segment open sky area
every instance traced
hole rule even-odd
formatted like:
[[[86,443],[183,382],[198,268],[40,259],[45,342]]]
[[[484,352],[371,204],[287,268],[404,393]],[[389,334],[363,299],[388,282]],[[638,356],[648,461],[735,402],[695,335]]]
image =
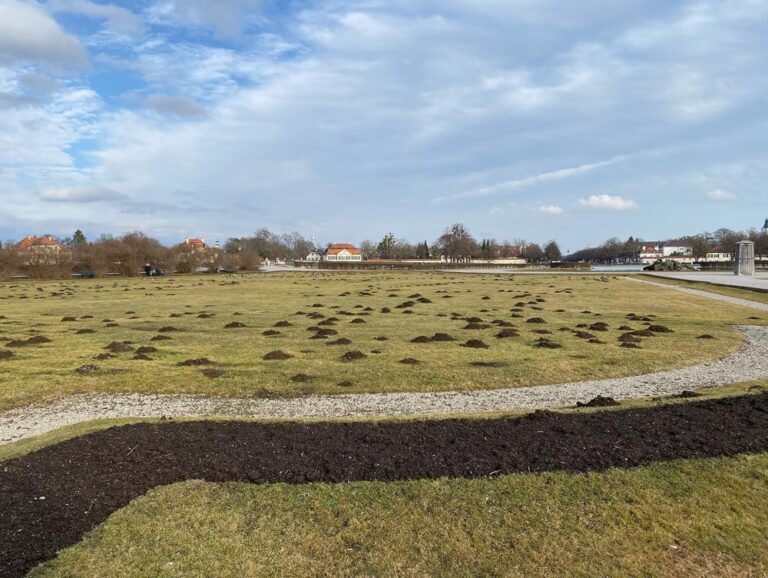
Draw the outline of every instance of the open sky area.
[[[477,238],[558,240],[564,252],[611,237],[665,238],[724,227],[760,227],[768,213],[768,114],[768,2],[764,0],[693,1],[521,0],[132,0],[101,2],[90,0],[0,0],[0,239],[43,233],[69,235],[79,227],[90,237],[139,229],[172,244],[189,235],[222,240],[266,227],[278,232],[298,230],[323,242],[377,239],[389,231],[414,241],[433,240],[452,222],[463,221]]]

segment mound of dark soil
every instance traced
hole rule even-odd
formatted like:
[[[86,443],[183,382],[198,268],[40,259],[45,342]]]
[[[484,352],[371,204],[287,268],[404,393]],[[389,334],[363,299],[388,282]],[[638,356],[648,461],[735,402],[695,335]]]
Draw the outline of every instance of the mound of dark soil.
[[[682,398],[694,398],[701,397],[701,394],[694,391],[688,390],[684,390],[681,392],[675,397]]]
[[[492,368],[500,368],[509,365],[505,362],[495,361],[490,361],[488,362],[471,362],[471,366],[475,367]]]
[[[73,322],[77,321],[77,318],[72,316],[66,316],[61,319],[62,322]]]
[[[178,366],[187,367],[194,367],[212,365],[215,363],[208,358],[202,357],[204,358],[198,358],[188,359],[181,362],[177,363]]]
[[[471,339],[460,345],[469,348],[481,348],[486,349],[490,346],[480,340],[476,339]]]
[[[143,354],[154,353],[158,351],[158,349],[152,346],[141,346],[136,350],[136,354]]]
[[[518,331],[514,329],[504,329],[495,335],[496,338],[507,338],[518,337],[519,335]]]
[[[153,360],[147,355],[142,353],[137,353],[131,358],[134,360],[140,360],[149,361]]]
[[[350,339],[342,337],[332,341],[328,341],[325,345],[348,345],[352,343]]]
[[[353,382],[352,382],[348,380],[345,380],[338,383],[337,386],[344,387],[350,387],[354,385]]]
[[[388,341],[389,339],[388,337],[384,336],[376,336],[378,337],[374,337],[374,340],[379,342]]]
[[[75,372],[81,375],[89,375],[98,371],[99,367],[95,365],[90,364],[86,364],[79,367],[75,369]]]
[[[75,330],[75,334],[81,335],[84,334],[91,334],[95,333],[95,330],[86,328],[84,328],[76,331]]]
[[[243,323],[239,322],[230,322],[224,326],[224,329],[228,329],[243,328],[247,327],[247,325]]]
[[[399,363],[407,365],[414,365],[422,363],[418,360],[413,358],[408,357],[403,359],[399,361]]]
[[[315,377],[307,374],[301,373],[300,373],[291,377],[291,381],[298,383],[304,383],[312,381]]]
[[[159,334],[160,333],[177,332],[181,330],[172,326],[165,326],[158,329]]]
[[[584,339],[592,339],[596,337],[595,335],[585,331],[575,331],[574,335],[579,338]]]
[[[623,348],[626,348],[641,349],[641,346],[634,342],[623,342],[619,345]]]
[[[541,324],[548,323],[542,318],[538,317],[534,317],[526,320],[526,323],[537,324]]]
[[[215,315],[211,313],[204,312],[197,315],[197,318],[204,319],[206,319],[214,317]]]
[[[365,323],[367,322],[363,319],[359,318],[356,318],[351,321],[350,322],[350,323],[355,324],[360,324]]]
[[[276,322],[273,327],[281,327],[279,328],[287,327],[291,327],[292,325],[289,321],[285,320],[283,320]]]
[[[420,344],[426,343],[430,343],[432,341],[431,338],[423,335],[414,338],[410,340],[411,343]]]
[[[0,360],[6,360],[11,359],[14,355],[13,351],[1,350],[0,353]]]
[[[435,342],[447,342],[456,341],[456,339],[452,336],[450,334],[438,332],[433,335],[430,339],[430,341]]]
[[[382,313],[391,313],[391,309],[387,307],[383,307],[380,311]]]
[[[134,350],[130,343],[122,342],[112,342],[104,348],[113,353],[117,353],[130,352]]]
[[[552,333],[551,331],[544,329],[537,329],[531,331],[532,333],[542,335],[551,335]]]
[[[271,329],[269,330],[265,330],[262,334],[262,335],[267,336],[274,336],[281,335],[281,332],[277,330]]]
[[[588,343],[593,344],[598,344],[603,345],[607,343],[597,338],[592,338],[588,340]]]
[[[655,333],[672,333],[673,331],[669,328],[667,326],[661,325],[649,325],[647,328],[648,331]]]
[[[269,352],[262,357],[263,360],[285,360],[289,359],[293,357],[293,355],[287,353],[280,350],[276,350]]]
[[[715,337],[709,334],[703,334],[698,336],[697,335],[697,339],[711,340],[716,339]]]
[[[462,329],[469,330],[482,330],[487,329],[492,326],[488,324],[476,322],[473,321],[464,326]]]
[[[598,396],[585,403],[577,402],[576,407],[608,407],[617,406],[621,403],[617,401],[614,398],[606,396],[598,395]]]
[[[608,324],[604,322],[598,322],[591,324],[589,327],[590,330],[604,332],[604,331],[608,331]]]
[[[353,350],[345,353],[341,356],[341,361],[345,362],[349,362],[363,359],[367,357],[363,352],[357,350]]]
[[[169,336],[165,335],[156,335],[151,338],[150,341],[162,341],[169,340],[173,339]]]
[[[544,338],[540,338],[534,345],[536,347],[550,349],[557,349],[562,348],[561,343],[553,342]]]
[[[99,360],[106,360],[110,359],[114,356],[113,355],[109,353],[101,353],[95,356],[94,355],[94,359]]]
[[[396,306],[396,308],[401,309],[409,308],[414,306],[416,303],[413,301],[406,301]]]

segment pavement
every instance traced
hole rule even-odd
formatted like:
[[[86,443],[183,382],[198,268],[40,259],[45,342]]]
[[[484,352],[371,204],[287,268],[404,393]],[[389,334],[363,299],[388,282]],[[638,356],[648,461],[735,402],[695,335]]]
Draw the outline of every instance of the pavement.
[[[649,275],[671,279],[702,282],[733,287],[740,287],[752,289],[764,289],[768,292],[768,272],[756,272],[754,277],[738,276],[728,272],[648,272]]]

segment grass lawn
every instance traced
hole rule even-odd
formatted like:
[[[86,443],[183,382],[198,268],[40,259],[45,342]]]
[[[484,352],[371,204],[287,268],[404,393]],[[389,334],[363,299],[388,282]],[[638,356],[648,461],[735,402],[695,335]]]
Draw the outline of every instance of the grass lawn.
[[[631,375],[693,364],[727,355],[739,347],[742,338],[729,325],[760,322],[752,310],[638,284],[615,277],[595,275],[504,276],[433,273],[330,273],[306,272],[224,277],[195,276],[152,279],[116,279],[5,283],[0,286],[0,339],[7,343],[45,335],[50,343],[0,348],[14,353],[9,359],[0,359],[0,410],[76,393],[94,392],[186,393],[231,396],[293,396],[366,392],[489,389]],[[653,323],[667,325],[673,332],[642,340],[642,349],[619,348],[620,325],[642,330],[644,324],[626,319],[628,313],[653,317]],[[133,359],[134,352],[115,353],[109,359],[95,360],[109,343],[125,341],[158,349],[147,360]],[[214,379],[204,376],[200,367],[179,367],[178,362],[204,357],[210,359],[223,375]],[[604,343],[595,345],[559,328],[582,325]],[[449,333],[457,341],[412,344],[413,337]],[[337,332],[326,339],[314,339],[309,327],[324,324],[332,317],[339,320],[321,327]],[[501,322],[515,324],[519,337],[497,339]],[[541,332],[552,331],[544,337],[560,344],[562,349],[535,348]],[[294,356],[284,361],[265,361],[261,357],[277,349]],[[486,350],[460,346],[469,339],[479,339],[489,346]],[[488,328],[466,329],[468,317],[479,317]],[[344,363],[342,354],[355,349],[367,357]],[[595,322],[608,323],[607,332],[588,329]],[[94,364],[92,372],[81,376],[75,368]],[[339,337],[351,340],[349,345],[329,345]],[[421,363],[409,366],[399,361],[413,357]],[[501,366],[474,367],[477,361]],[[246,327],[225,329],[233,321]],[[547,323],[527,323],[537,316]],[[714,340],[695,339],[709,333]],[[264,331],[278,331],[279,335],[265,336]],[[290,326],[273,327],[286,320]],[[171,339],[155,342],[157,335]]]
[[[675,279],[659,277],[654,275],[643,275],[639,278],[643,278],[657,282],[691,288],[727,296],[736,297],[752,301],[768,304],[768,293],[733,287],[724,286],[702,281],[686,279]]]
[[[768,571],[768,516],[768,454],[728,458],[678,461],[630,470],[575,475],[562,473],[508,475],[492,479],[297,485],[213,484],[193,481],[155,489],[118,512],[79,543],[31,573],[33,577],[162,576],[458,576],[764,576]]]

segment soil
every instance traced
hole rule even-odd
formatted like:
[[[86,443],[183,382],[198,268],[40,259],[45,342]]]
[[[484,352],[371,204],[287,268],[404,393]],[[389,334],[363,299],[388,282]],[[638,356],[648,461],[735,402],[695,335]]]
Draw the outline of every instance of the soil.
[[[757,395],[608,412],[566,414],[542,410],[521,418],[482,420],[438,420],[372,423],[361,422],[301,424],[294,423],[194,422],[166,422],[115,427],[67,441],[3,463],[0,473],[0,576],[21,577],[38,564],[54,557],[59,550],[71,545],[115,511],[155,487],[191,479],[213,482],[291,483],[412,480],[446,477],[472,478],[511,473],[555,471],[582,472],[641,466],[663,460],[715,457],[768,451],[768,392]]]
[[[275,350],[266,354],[261,358],[264,360],[286,360],[292,358],[293,356],[280,350]]]
[[[247,327],[247,325],[243,323],[239,322],[230,322],[223,327],[226,329],[243,328]]]
[[[606,396],[599,395],[585,403],[577,402],[576,407],[608,407],[617,406],[621,404],[617,401],[614,398]]]
[[[196,367],[201,366],[212,365],[215,363],[207,358],[196,358],[192,359],[188,359],[178,363],[177,366],[190,367]]]
[[[475,339],[471,339],[460,345],[464,346],[462,347],[475,348],[490,348],[487,344],[480,340]]]
[[[363,359],[367,357],[363,352],[355,350],[344,353],[341,357],[341,361],[346,362]]]
[[[421,363],[420,361],[414,358],[405,358],[401,360],[400,361],[401,364],[410,365],[415,365]]]

